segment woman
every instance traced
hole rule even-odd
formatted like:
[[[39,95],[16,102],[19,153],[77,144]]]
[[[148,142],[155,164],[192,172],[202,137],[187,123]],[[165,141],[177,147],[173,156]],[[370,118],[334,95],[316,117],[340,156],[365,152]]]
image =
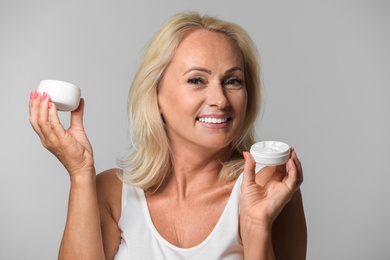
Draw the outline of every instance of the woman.
[[[43,145],[59,159],[70,174],[71,185],[67,220],[59,255],[61,259],[273,259],[304,259],[306,251],[306,227],[299,187],[303,179],[301,165],[293,148],[287,166],[268,167],[255,174],[255,164],[252,156],[247,151],[254,142],[254,123],[260,107],[260,81],[256,50],[248,35],[237,25],[194,13],[176,15],[166,22],[150,43],[141,62],[130,90],[128,107],[132,148],[127,158],[121,162],[121,170],[111,169],[96,176],[92,148],[84,131],[83,121],[84,99],[76,111],[72,112],[70,129],[65,130],[59,120],[56,108],[47,94],[30,93],[30,122],[40,138]]]

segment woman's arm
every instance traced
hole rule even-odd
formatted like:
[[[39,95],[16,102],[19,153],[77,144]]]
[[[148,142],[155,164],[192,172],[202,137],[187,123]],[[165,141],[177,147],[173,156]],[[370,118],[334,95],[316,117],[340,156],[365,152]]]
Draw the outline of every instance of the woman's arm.
[[[96,176],[94,172],[88,173],[84,173],[80,176],[72,178],[69,199],[67,220],[59,252],[59,259],[97,259],[105,259],[104,254],[100,222],[99,210],[98,206],[96,190]]]
[[[247,239],[244,238],[246,252],[244,252],[246,259],[262,259],[263,258],[248,257],[252,254],[251,249],[255,248],[254,254],[257,252],[263,252],[264,259],[272,259],[274,258],[280,260],[302,260],[306,259],[307,241],[307,230],[302,201],[301,193],[299,189],[288,204],[284,208],[273,223],[271,230],[267,229],[262,231],[260,227],[252,226],[248,225],[247,229],[252,231],[257,230],[253,234],[249,233]]]
[[[275,221],[285,206],[295,195],[303,179],[301,165],[297,157],[294,149],[292,148],[290,158],[287,163],[288,167],[288,172],[286,173],[285,166],[280,166],[271,172],[269,170],[259,176],[255,176],[255,163],[252,156],[248,153],[244,153],[245,160],[244,175],[241,188],[240,211],[240,232],[243,243],[245,259],[275,259],[274,249],[279,249],[273,245],[272,229]],[[287,234],[279,234],[284,238]],[[290,255],[288,259],[292,259]]]
[[[84,130],[83,123],[84,100],[81,100],[79,108],[71,113],[71,120],[69,129],[65,130],[60,122],[56,108],[54,104],[50,102],[50,97],[45,93],[31,92],[29,105],[30,109],[30,122],[33,128],[40,138],[42,145],[57,157],[69,173],[71,182],[67,219],[59,254],[59,259],[70,259],[74,260],[81,259],[104,259],[104,253],[100,225],[100,220],[96,190],[96,175],[94,165],[92,148]]]
[[[118,224],[121,213],[121,203],[122,183],[119,179],[116,173],[118,169],[110,169],[96,176],[96,187],[93,179],[92,186],[84,187],[83,191],[77,193],[77,187],[73,188],[70,193],[69,212],[68,217],[60,252],[60,259],[105,259],[110,260],[115,258],[120,242],[120,231]],[[75,245],[85,247],[85,255],[81,255],[74,256],[73,252],[66,252],[70,249],[75,248]],[[83,238],[78,235],[79,232],[84,233]],[[78,182],[73,181],[72,185]],[[95,245],[99,245],[96,249]]]
[[[250,217],[240,216],[240,230],[241,238],[243,243],[244,255],[244,259],[249,260],[274,260],[275,256],[272,243],[271,232],[271,226],[266,224],[255,221]]]
[[[307,230],[303,204],[302,199],[301,191],[299,188],[294,194],[291,199],[284,207],[273,223],[271,230],[272,242],[276,259],[296,260],[306,259],[307,243]],[[266,167],[256,175],[256,182],[260,185],[265,186],[271,179],[282,180],[286,172],[284,167]]]

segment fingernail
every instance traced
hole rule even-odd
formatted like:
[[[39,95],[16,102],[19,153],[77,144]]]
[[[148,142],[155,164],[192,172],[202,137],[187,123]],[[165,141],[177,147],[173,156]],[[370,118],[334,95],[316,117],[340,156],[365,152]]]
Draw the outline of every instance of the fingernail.
[[[48,105],[49,110],[52,106],[52,102],[49,102]]]
[[[44,92],[43,91],[42,100],[45,100],[47,98],[47,94],[48,93]]]
[[[244,160],[248,159],[247,158],[246,153],[244,151],[243,154]]]
[[[34,95],[34,91],[31,91],[30,94],[30,100],[32,100]]]
[[[36,91],[34,91],[33,95],[33,99],[37,99],[39,95],[40,94]]]

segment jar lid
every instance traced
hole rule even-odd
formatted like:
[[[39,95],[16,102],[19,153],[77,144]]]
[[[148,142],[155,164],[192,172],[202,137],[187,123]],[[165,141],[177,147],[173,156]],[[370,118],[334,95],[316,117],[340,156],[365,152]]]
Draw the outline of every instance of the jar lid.
[[[55,80],[42,80],[38,86],[37,91],[43,94],[45,91],[49,95],[51,100],[56,106],[59,111],[72,111],[76,109],[79,105],[81,94],[81,89],[75,85],[67,82]]]
[[[56,80],[42,80],[39,85],[41,86],[39,87],[44,87],[48,86],[53,87],[65,87],[72,88],[79,92],[81,92],[80,87],[77,86],[73,84],[67,82]]]

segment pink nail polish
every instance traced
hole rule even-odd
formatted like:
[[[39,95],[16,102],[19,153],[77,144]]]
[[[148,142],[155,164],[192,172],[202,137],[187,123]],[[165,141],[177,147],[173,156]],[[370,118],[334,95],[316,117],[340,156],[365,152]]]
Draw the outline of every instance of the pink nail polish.
[[[31,91],[30,94],[30,100],[32,100],[33,99],[34,91]]]
[[[43,91],[42,100],[45,100],[47,98],[47,94],[48,93],[44,92]]]
[[[52,102],[49,102],[48,105],[49,109],[52,108]]]
[[[37,99],[39,95],[40,94],[36,91],[34,91],[33,95],[33,99]]]
[[[245,152],[243,152],[243,156],[245,161],[246,161],[247,157]]]

